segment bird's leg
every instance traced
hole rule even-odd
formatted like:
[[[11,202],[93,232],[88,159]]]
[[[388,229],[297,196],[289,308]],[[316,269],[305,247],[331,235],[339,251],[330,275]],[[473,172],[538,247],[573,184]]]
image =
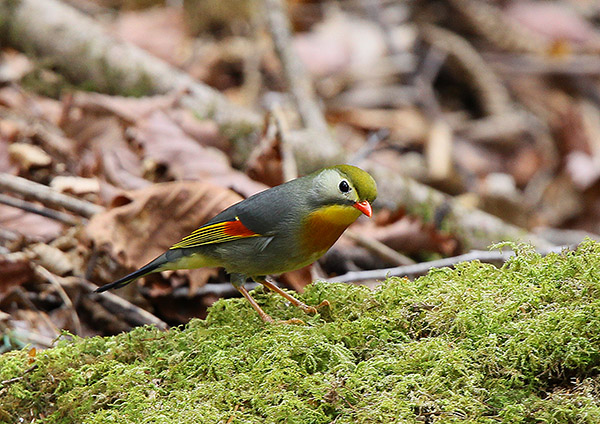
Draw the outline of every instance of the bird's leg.
[[[245,287],[241,286],[237,288],[240,293],[248,300],[251,305],[257,312],[261,318],[264,322],[273,323],[274,321],[272,317],[271,317],[265,312],[263,310],[258,304],[251,296]]]
[[[232,274],[230,280],[233,286],[244,296],[259,315],[263,322],[273,323],[274,321],[258,304],[252,297],[247,290],[243,285],[246,279],[245,277],[239,274]]]
[[[266,277],[252,277],[256,282],[262,284],[269,289],[281,295],[290,302],[297,307],[298,307],[308,314],[317,314],[317,309],[302,302],[298,300],[269,281],[268,281]]]

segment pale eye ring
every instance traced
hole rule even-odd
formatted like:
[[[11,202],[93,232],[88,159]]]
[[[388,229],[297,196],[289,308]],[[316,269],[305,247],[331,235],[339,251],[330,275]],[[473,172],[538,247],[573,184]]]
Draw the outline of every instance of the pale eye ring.
[[[350,191],[350,187],[347,181],[346,180],[342,180],[339,184],[339,190],[344,193],[346,193]]]

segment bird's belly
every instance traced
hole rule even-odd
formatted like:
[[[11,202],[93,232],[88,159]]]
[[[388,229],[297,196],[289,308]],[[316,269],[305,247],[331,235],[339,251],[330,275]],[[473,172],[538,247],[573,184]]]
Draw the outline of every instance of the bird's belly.
[[[256,238],[224,243],[219,247],[217,252],[221,259],[221,265],[230,273],[240,273],[248,276],[275,275],[301,268],[314,262],[322,256],[340,235],[335,236],[329,235],[326,243],[322,241],[308,250],[304,249],[299,241],[294,239],[281,239],[275,238],[261,249],[258,242],[260,238]]]

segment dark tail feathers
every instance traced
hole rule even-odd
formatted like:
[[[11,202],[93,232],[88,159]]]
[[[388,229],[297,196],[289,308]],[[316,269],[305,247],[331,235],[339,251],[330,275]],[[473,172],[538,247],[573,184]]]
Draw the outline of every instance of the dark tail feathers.
[[[162,261],[154,260],[148,264],[138,270],[119,279],[113,282],[97,288],[94,292],[99,293],[115,288],[119,288],[123,287],[139,278],[149,274],[156,271],[164,262],[160,263]]]

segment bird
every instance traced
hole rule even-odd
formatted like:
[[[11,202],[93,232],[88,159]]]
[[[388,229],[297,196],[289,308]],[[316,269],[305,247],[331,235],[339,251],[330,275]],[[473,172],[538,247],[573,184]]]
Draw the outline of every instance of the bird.
[[[270,275],[276,275],[302,268],[314,262],[327,252],[347,228],[351,224],[363,214],[372,217],[372,204],[377,196],[376,182],[369,173],[355,166],[343,164],[322,169],[255,194],[227,208],[172,246],[162,254],[141,268],[113,282],[97,288],[95,292],[99,293],[112,289],[123,287],[144,276],[161,271],[207,267],[223,267],[230,277],[230,282],[248,301],[264,322],[271,323],[275,322],[259,305],[243,285],[250,278],[277,293],[308,314],[315,314],[317,309],[302,302],[280,288],[266,278]]]

